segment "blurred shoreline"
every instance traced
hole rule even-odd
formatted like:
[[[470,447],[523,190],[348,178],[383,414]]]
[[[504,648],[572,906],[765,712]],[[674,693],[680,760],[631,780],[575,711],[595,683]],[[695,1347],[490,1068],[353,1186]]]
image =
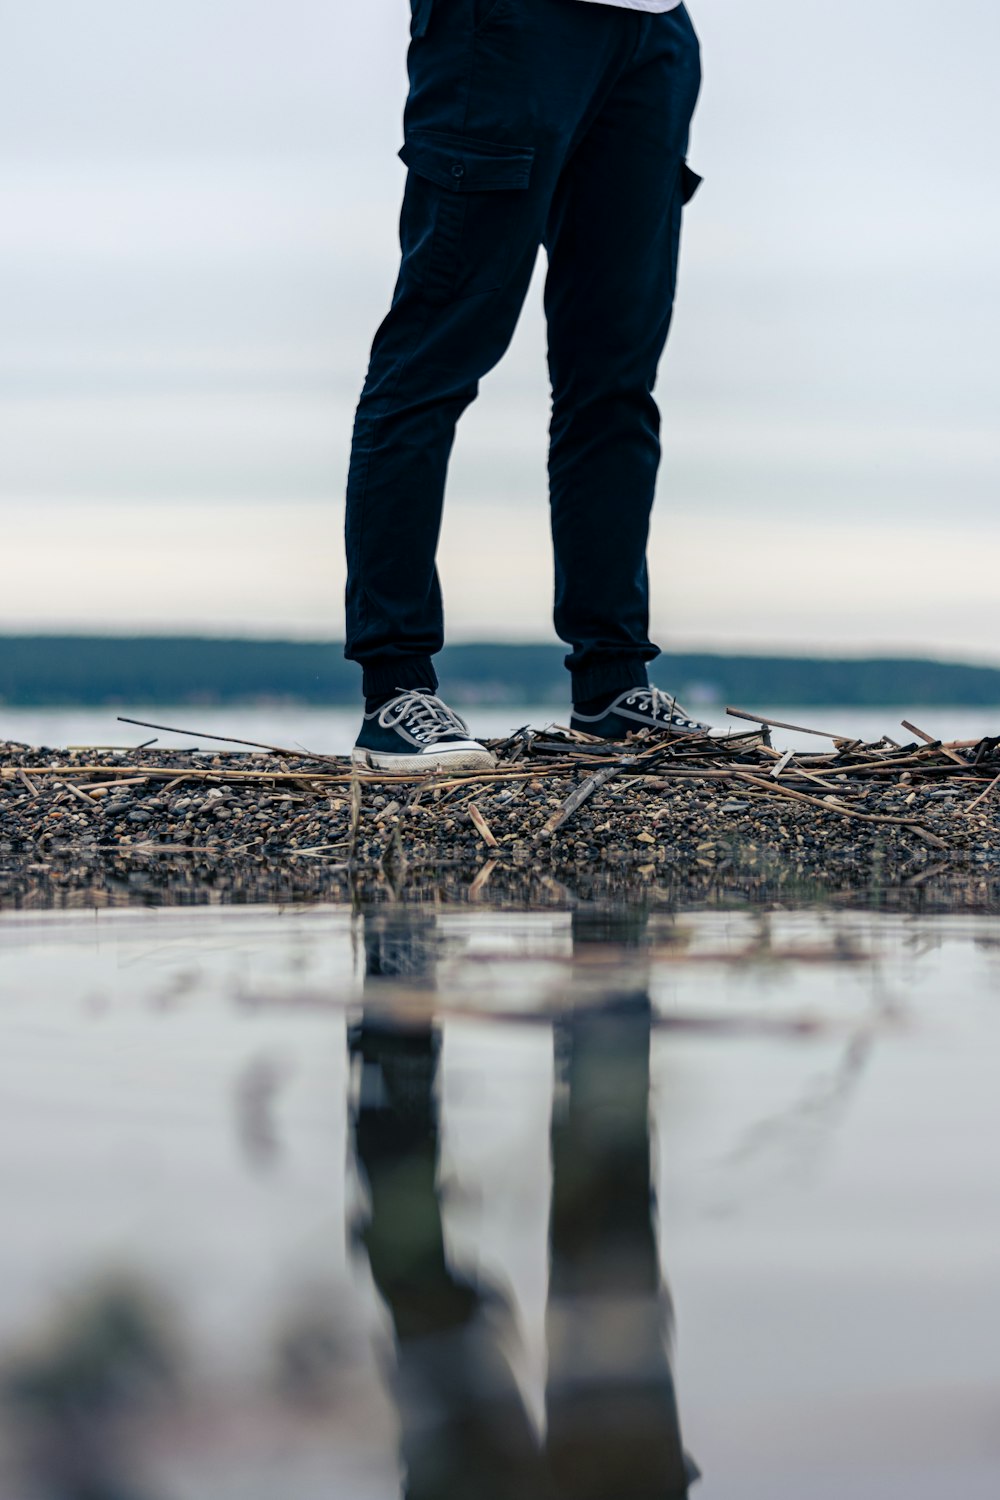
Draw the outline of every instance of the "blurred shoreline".
[[[308,705],[326,708],[358,704],[360,692],[360,669],[344,659],[342,643],[334,641],[257,640],[175,635],[0,634],[0,715],[12,708],[114,707],[131,713],[125,705],[235,706],[276,711]],[[868,655],[863,657],[669,651],[650,664],[651,679],[704,718],[710,710],[718,716],[727,704],[762,712],[764,707],[848,707],[856,709],[955,707],[1000,710],[1000,666],[914,657]],[[437,659],[442,694],[452,703],[498,710],[539,703],[560,711],[569,698],[569,680],[563,664],[566,648],[555,644],[482,641],[446,646]]]

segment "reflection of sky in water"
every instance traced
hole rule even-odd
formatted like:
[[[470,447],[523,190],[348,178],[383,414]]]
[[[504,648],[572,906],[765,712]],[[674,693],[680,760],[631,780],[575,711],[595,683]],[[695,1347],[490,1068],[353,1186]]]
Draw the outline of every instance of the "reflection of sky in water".
[[[0,1140],[5,1229],[0,1251],[0,1342],[5,1352],[42,1328],[61,1298],[103,1273],[130,1272],[179,1308],[189,1381],[211,1394],[202,1424],[175,1417],[170,1462],[151,1438],[157,1495],[216,1494],[274,1494],[261,1464],[280,1452],[285,1495],[394,1495],[396,1425],[373,1352],[388,1333],[364,1255],[347,1248],[367,1195],[350,1147],[347,1025],[360,1017],[418,1027],[441,1020],[440,1214],[447,1267],[466,1284],[501,1288],[514,1317],[503,1347],[532,1420],[540,1423],[545,1396],[551,1117],[566,1106],[565,1075],[553,1094],[553,1022],[612,993],[649,994],[653,1021],[650,1060],[655,1231],[677,1318],[676,1380],[685,1442],[705,1472],[702,1496],[994,1494],[1000,1466],[994,1423],[1000,1376],[996,1251],[1000,1222],[995,1166],[1000,926],[987,918],[911,919],[861,914],[655,913],[628,949],[575,939],[569,915],[442,912],[418,928],[426,968],[364,987],[364,933],[343,910],[245,910],[6,915],[0,924],[0,1093],[8,1126]],[[337,1374],[319,1406],[302,1411],[271,1399],[276,1360],[309,1385],[327,1323]],[[596,1150],[574,1150],[593,1199]]]

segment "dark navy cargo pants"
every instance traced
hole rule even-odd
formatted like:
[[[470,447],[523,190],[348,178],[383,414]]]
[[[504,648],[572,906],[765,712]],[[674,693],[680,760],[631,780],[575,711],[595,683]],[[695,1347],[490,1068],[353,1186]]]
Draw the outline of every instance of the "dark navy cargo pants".
[[[700,80],[698,41],[685,7],[658,15],[571,0],[414,0],[402,158],[409,168],[400,222],[402,263],[390,311],[378,331],[356,419],[347,495],[347,656],[363,665],[366,695],[437,685],[431,659],[443,643],[442,599],[435,562],[447,468],[457,420],[509,345],[541,244],[549,256],[545,295],[552,394],[549,475],[555,566],[555,627],[572,652],[567,658],[576,701],[646,683],[646,663],[659,653],[648,637],[647,535],[660,452],[659,416],[652,392],[671,317],[683,203],[698,181],[684,161]]]

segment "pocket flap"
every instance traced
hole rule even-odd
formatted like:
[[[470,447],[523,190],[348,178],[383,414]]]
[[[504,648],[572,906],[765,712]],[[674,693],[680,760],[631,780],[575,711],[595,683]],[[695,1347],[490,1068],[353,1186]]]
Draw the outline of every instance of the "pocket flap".
[[[681,171],[681,190],[683,203],[688,203],[694,196],[701,184],[703,179],[684,162]]]
[[[528,188],[535,152],[533,147],[517,147],[429,131],[413,131],[398,154],[403,162],[415,172],[442,187],[455,193],[497,190],[522,190]]]

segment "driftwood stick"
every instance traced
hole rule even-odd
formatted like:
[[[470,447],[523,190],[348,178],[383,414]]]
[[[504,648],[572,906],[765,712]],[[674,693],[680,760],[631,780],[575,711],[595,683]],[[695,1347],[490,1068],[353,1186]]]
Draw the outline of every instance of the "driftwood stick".
[[[948,847],[947,843],[922,825],[913,822],[909,826],[912,833],[921,838],[926,842],[936,848],[946,850]]]
[[[468,809],[469,818],[489,848],[499,848],[497,840],[478,807],[473,802]]]
[[[186,773],[183,773],[178,776],[161,790],[161,795],[165,795],[170,792],[183,783],[186,778]]]
[[[851,761],[844,763],[834,759],[826,764],[825,769],[835,774],[879,774],[889,769],[896,771],[904,769],[923,771],[928,768],[933,769],[942,769],[931,764],[938,752],[936,748],[927,747],[899,757],[874,758],[864,761]],[[966,771],[971,769],[967,762],[961,762]]]
[[[553,814],[544,826],[543,834],[552,835],[590,798],[592,794],[634,763],[635,758],[630,756],[621,759],[618,763],[605,767],[590,777],[573,791]]]
[[[126,781],[97,782],[98,786],[137,784],[142,780],[157,779],[169,780],[178,778],[195,780],[255,782],[286,781],[301,781],[304,773],[285,773],[264,769],[251,771],[201,768],[182,769],[176,766],[143,766],[139,775]],[[32,776],[71,777],[75,780],[84,775],[100,775],[120,777],[123,768],[112,765],[58,765],[32,767],[28,768]],[[351,778],[346,770],[342,773],[319,773],[315,779],[345,781]],[[14,774],[7,768],[2,768],[3,779]]]
[[[78,787],[67,782],[63,784],[65,790],[93,809],[101,805],[100,803],[88,793]]]
[[[604,758],[607,754],[607,743],[594,738],[586,742],[550,741],[536,739],[531,742],[530,751],[532,755],[544,760],[546,753],[566,755],[569,750],[578,758],[594,756]]]
[[[0,767],[2,780],[53,777],[79,779],[86,776],[115,779],[94,781],[93,790],[157,780],[178,784],[182,781],[240,785],[298,784],[316,789],[347,786],[357,779],[362,785],[399,786],[425,786],[445,790],[530,781],[541,778],[566,776],[580,771],[580,762],[566,761],[561,763],[474,773],[437,781],[426,772],[411,774],[351,771],[341,762],[341,769],[328,771],[283,771],[266,768],[243,770],[146,765],[136,777],[122,778],[123,767],[108,764]],[[807,768],[816,764],[829,774],[845,775],[857,781],[895,775],[905,769],[921,774],[958,779],[950,765],[934,762],[936,751],[928,749],[907,757],[867,762],[829,763],[822,757],[795,756],[796,774],[813,775]],[[695,757],[681,756],[656,764],[655,771],[648,772],[631,756],[626,764],[619,759],[606,762],[606,768],[643,780],[688,779],[725,780],[748,767],[743,763],[700,765]],[[969,779],[976,779],[973,766],[962,763]]]
[[[833,793],[841,796],[844,787],[824,778],[802,767],[801,761],[797,761],[795,769],[796,775]]]
[[[976,809],[981,803],[985,802],[1000,785],[1000,774],[998,774],[982,793],[975,799],[965,811],[966,816]]]
[[[952,761],[962,766],[964,770],[968,768],[968,762],[952,750],[909,721],[903,720],[901,725],[928,745],[933,747]]]
[[[665,752],[673,753],[678,746],[684,745],[691,749],[690,742],[694,741],[703,744],[706,738],[705,733],[701,730],[680,735],[673,735],[651,734],[650,738],[651,742],[641,749],[634,748],[634,757],[637,762],[642,762]]]
[[[859,811],[839,801],[826,801],[770,781],[765,781],[745,772],[735,772],[736,778],[765,791],[804,802],[821,810],[876,823],[901,825],[915,829],[922,827],[911,818],[874,814]]]
[[[357,767],[352,765],[352,774],[350,784],[350,807],[349,822],[348,863],[353,866],[356,854],[362,807],[361,777],[357,774]]]
[[[117,716],[119,722],[129,723],[141,727],[149,727],[166,732],[181,734],[197,739],[209,739],[220,742],[244,745],[253,748],[265,750],[278,755],[300,758],[304,755],[309,760],[335,761],[336,757],[315,754],[251,741],[237,737],[214,734],[137,720],[123,716]]]
[[[327,787],[348,785],[356,778],[362,785],[411,786],[415,783],[443,787],[473,786],[484,783],[516,782],[535,779],[539,777],[567,775],[579,770],[579,763],[570,762],[556,766],[536,766],[530,769],[476,773],[443,782],[434,782],[431,773],[400,774],[360,772],[355,776],[345,764],[341,770],[328,772],[292,771],[285,772],[263,768],[253,770],[203,769],[199,768],[185,769],[175,766],[142,766],[141,778],[156,780],[191,780],[223,783],[228,782],[247,784],[296,783]],[[27,769],[32,776],[67,777],[120,775],[123,768],[112,765],[84,765],[32,766]],[[1,767],[0,780],[15,779],[21,768]],[[97,786],[119,784],[98,781]],[[331,762],[341,764],[329,756]]]
[[[834,741],[843,740],[854,743],[853,737],[767,718],[763,716],[727,706],[725,711],[728,716],[747,720],[772,727],[781,728],[830,739]]]

